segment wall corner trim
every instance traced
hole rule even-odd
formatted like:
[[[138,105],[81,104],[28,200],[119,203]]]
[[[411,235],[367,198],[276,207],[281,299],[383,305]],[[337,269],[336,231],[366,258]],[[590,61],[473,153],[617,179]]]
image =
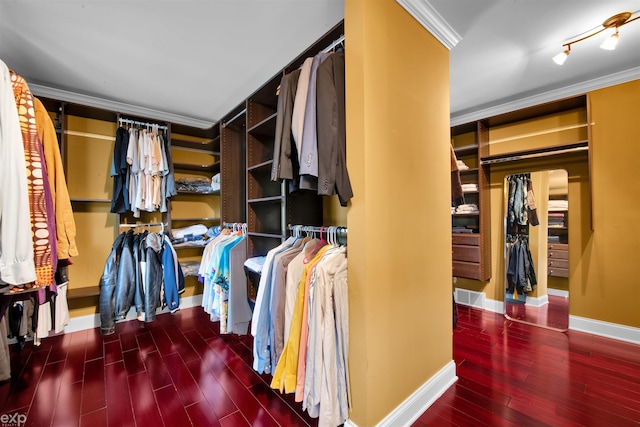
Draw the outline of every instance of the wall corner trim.
[[[376,426],[383,427],[410,426],[423,413],[452,385],[457,381],[455,361],[451,360],[439,371],[413,393],[381,421]]]
[[[461,38],[454,29],[453,29],[427,0],[396,0],[401,6],[449,50],[450,50],[458,44]]]
[[[208,121],[153,109],[101,98],[46,86],[30,83],[29,87],[33,94],[54,99],[93,107],[151,119],[201,128],[204,129],[209,128],[215,123],[212,121]]]
[[[627,70],[569,85],[560,88],[538,93],[518,99],[500,104],[477,109],[473,111],[451,114],[450,119],[450,125],[454,126],[471,122],[494,116],[565,98],[573,97],[593,91],[639,79],[640,77],[640,67],[634,67]]]
[[[640,345],[640,328],[639,328],[618,324],[592,319],[571,315],[569,317],[569,329],[618,340]]]

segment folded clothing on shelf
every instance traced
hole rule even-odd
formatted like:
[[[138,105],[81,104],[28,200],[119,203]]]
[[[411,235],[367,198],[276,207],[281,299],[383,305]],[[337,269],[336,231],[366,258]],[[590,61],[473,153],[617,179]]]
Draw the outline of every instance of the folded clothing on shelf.
[[[201,237],[207,233],[208,229],[204,224],[195,224],[190,226],[181,228],[176,228],[172,230],[172,233],[174,240],[185,238],[188,236],[199,236]]]
[[[462,184],[462,188],[463,192],[479,191],[478,190],[478,184],[474,183],[472,184]]]
[[[459,171],[469,170],[469,166],[465,164],[466,163],[462,160],[457,159],[457,166]]]
[[[217,174],[218,178],[217,188],[214,188],[213,184],[213,180],[214,177],[210,179],[206,177],[202,176],[195,175],[191,175],[179,177],[175,179],[175,186],[178,191],[185,191],[201,193],[206,194],[220,189],[219,180],[219,174]]]
[[[211,180],[211,189],[214,191],[220,190],[220,173],[219,173],[215,175],[214,175]]]
[[[196,261],[181,261],[180,264],[184,276],[198,276],[199,266],[200,268],[200,263]]]
[[[568,210],[568,201],[566,200],[549,200],[548,205],[548,209],[551,210]]]
[[[471,213],[476,213],[480,212],[476,204],[465,204],[458,206],[456,209],[456,213],[462,213],[460,214]]]
[[[266,256],[260,256],[258,257],[254,257],[250,258],[245,261],[244,266],[249,270],[259,274],[261,273],[263,266],[266,260]]]

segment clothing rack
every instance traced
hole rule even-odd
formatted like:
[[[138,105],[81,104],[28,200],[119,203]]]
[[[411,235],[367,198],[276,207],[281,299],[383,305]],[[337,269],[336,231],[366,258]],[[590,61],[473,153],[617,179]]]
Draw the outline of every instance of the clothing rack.
[[[161,125],[156,123],[146,122],[139,121],[125,118],[119,118],[118,121],[120,126],[124,123],[129,124],[135,126],[149,127],[154,128],[161,129],[166,131],[169,128],[165,125]]]
[[[232,229],[234,231],[242,231],[245,235],[247,232],[248,227],[246,223],[225,223],[227,222],[223,223],[222,228],[228,229]]]
[[[347,233],[348,231],[347,227],[335,226],[316,226],[294,225],[289,225],[288,229],[294,233],[291,234],[312,233],[316,233],[321,235],[321,237],[323,233],[326,233],[330,242],[333,240],[336,243],[346,245],[347,239]]]
[[[539,158],[544,157],[549,157],[557,155],[574,153],[588,151],[588,143],[584,142],[577,143],[560,146],[516,152],[485,157],[481,158],[480,164],[484,166],[501,163],[518,161],[522,160]]]
[[[343,36],[342,34],[338,39],[332,42],[329,46],[322,50],[323,53],[327,53],[334,49],[337,46],[344,42],[345,38],[344,34]]]
[[[134,224],[119,224],[119,228],[133,228],[146,227],[150,229],[152,227],[160,227],[162,228],[162,232],[163,234],[165,230],[165,226],[164,223],[138,223]]]

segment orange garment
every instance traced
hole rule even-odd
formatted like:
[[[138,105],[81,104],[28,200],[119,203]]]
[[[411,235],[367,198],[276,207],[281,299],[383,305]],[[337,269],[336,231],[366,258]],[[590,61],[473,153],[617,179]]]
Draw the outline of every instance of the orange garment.
[[[46,109],[40,100],[34,97],[34,108],[37,131],[43,147],[47,170],[48,180],[51,190],[54,209],[58,247],[57,251],[58,259],[67,259],[73,256],[79,256],[75,240],[76,232],[76,227],[69,195],[56,133],[53,123]]]
[[[309,329],[309,302],[310,286],[315,274],[315,268],[322,258],[315,258],[311,261],[313,264],[306,277],[305,283],[302,320],[300,343],[298,358],[298,363],[296,376],[295,401],[298,402],[303,402],[303,397],[306,369],[306,365],[307,345]]]
[[[49,231],[49,220],[47,210],[46,192],[43,176],[41,152],[41,144],[36,127],[36,120],[34,116],[34,108],[33,97],[24,78],[16,73],[10,72],[13,90],[20,119],[20,126],[23,140],[27,173],[27,182],[30,210],[30,216],[36,275],[35,287],[51,286],[54,282],[54,274],[52,258],[52,246],[56,241]]]
[[[271,384],[271,388],[278,389],[282,392],[291,393],[295,391],[297,382],[298,357],[301,344],[304,344],[306,350],[306,342],[301,342],[301,335],[304,299],[307,275],[311,274],[312,270],[330,246],[325,246],[319,250],[314,258],[304,267],[301,279],[298,284],[296,300],[293,316],[290,334],[287,342],[274,372]]]

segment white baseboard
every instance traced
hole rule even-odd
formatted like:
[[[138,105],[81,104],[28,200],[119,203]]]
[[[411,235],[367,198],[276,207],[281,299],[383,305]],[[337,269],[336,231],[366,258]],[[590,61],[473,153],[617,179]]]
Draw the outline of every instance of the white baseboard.
[[[68,333],[100,327],[100,318],[99,314],[94,314],[90,315],[86,315],[71,318],[69,324],[64,329],[64,333]],[[202,301],[202,294],[181,298],[180,299],[180,307],[181,309],[200,306]],[[134,310],[130,310],[125,320],[118,322],[128,321],[137,319],[137,314]],[[157,312],[157,314],[170,313],[167,308]]]
[[[533,297],[527,296],[525,305],[527,306],[534,307],[540,307],[545,305],[549,303],[548,299],[548,295],[542,295],[544,296],[537,297]]]
[[[569,329],[588,333],[640,345],[640,328],[639,328],[586,318],[570,315],[569,318]]]
[[[485,310],[493,312],[500,314],[504,314],[504,303],[505,302],[491,299],[486,299],[485,302]]]
[[[354,422],[349,419],[347,419],[344,424],[345,427],[359,427]]]
[[[561,297],[568,298],[569,296],[569,291],[567,290],[563,290],[551,288],[547,288],[547,293],[548,295]]]
[[[379,427],[387,427],[409,426],[423,413],[452,385],[457,381],[455,362],[452,360],[411,395],[382,420],[376,425]],[[351,422],[345,425],[355,426],[354,422]]]
[[[570,315],[569,318],[569,329],[636,344],[640,344],[640,328],[633,327]],[[477,296],[478,292],[456,288],[456,302],[463,304],[465,303],[458,300],[458,295],[463,295],[463,301],[465,293],[471,293],[477,301],[482,301],[483,307],[470,304],[464,304],[501,314],[504,313],[504,302]],[[553,295],[564,297],[568,297],[570,292],[566,291],[548,288],[548,295]],[[535,298],[527,297],[526,305],[533,305],[528,301]],[[548,303],[548,296],[546,298]]]

